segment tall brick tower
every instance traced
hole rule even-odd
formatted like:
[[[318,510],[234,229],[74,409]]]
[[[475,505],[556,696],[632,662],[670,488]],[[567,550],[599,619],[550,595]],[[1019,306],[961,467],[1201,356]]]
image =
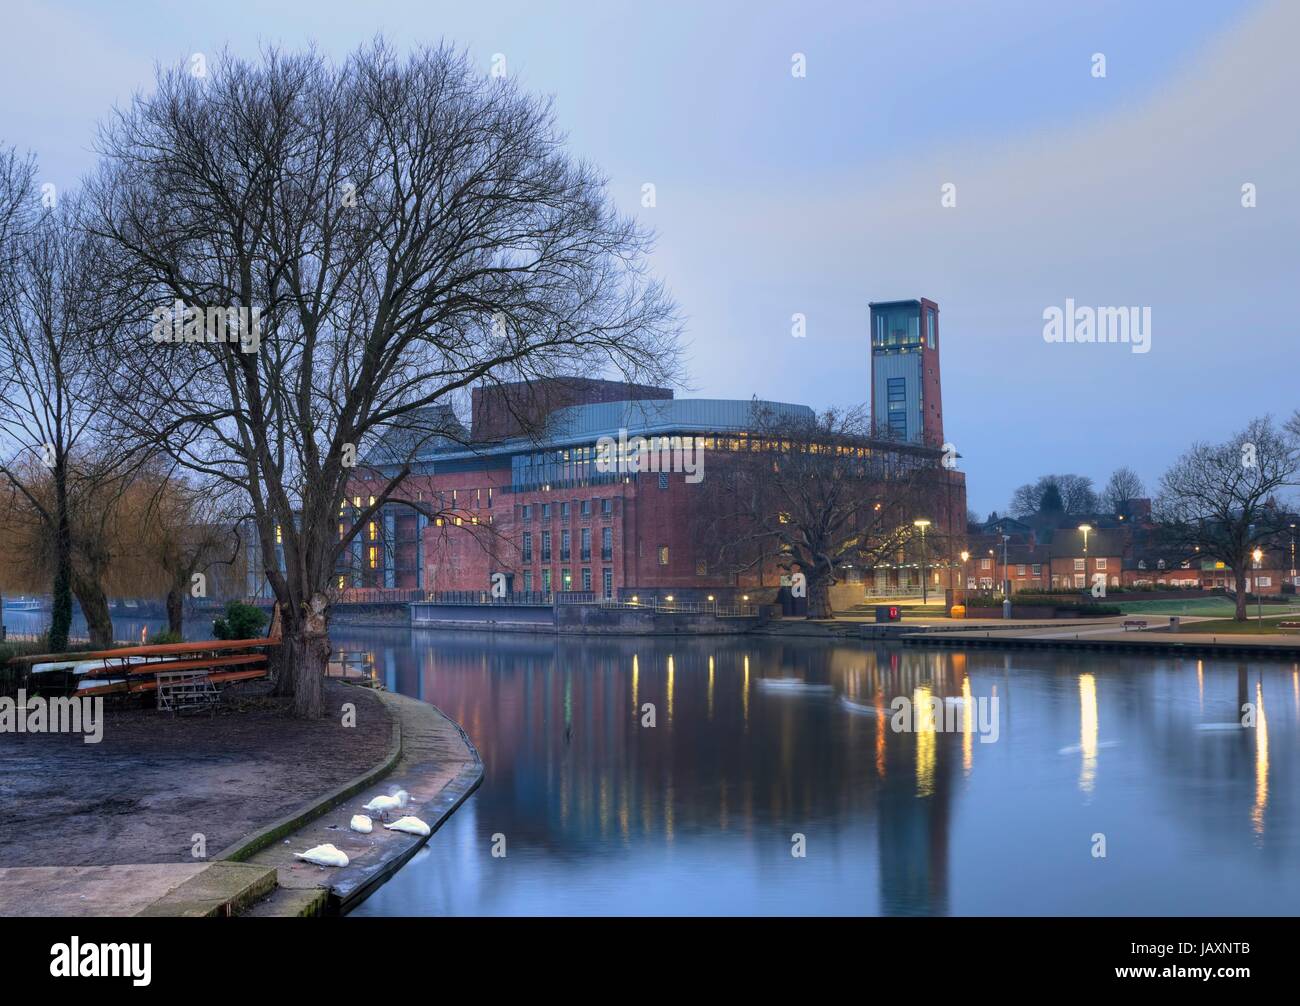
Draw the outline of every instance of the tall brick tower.
[[[944,444],[939,353],[939,307],[935,301],[922,299],[870,303],[872,385],[871,408],[873,425],[903,441],[937,447]]]

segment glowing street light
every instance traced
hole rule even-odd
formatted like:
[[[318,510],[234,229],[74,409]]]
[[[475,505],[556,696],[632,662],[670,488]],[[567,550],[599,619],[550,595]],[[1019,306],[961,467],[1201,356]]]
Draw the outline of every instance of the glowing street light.
[[[921,573],[923,596],[923,605],[928,603],[927,564],[925,537],[925,532],[931,523],[928,519],[915,519],[912,524],[920,530],[922,559],[921,568]]]

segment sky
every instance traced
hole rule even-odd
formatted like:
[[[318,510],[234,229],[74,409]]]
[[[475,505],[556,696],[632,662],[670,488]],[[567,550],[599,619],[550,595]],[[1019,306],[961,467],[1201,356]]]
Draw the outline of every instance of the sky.
[[[1103,483],[1115,467],[1132,466],[1153,490],[1160,474],[1196,440],[1223,440],[1256,415],[1288,416],[1295,409],[1296,287],[1300,272],[1300,131],[1295,127],[1300,68],[1294,56],[1300,11],[1296,2],[1093,2],[631,3],[454,2],[116,3],[7,1],[0,39],[0,141],[37,154],[41,181],[71,188],[93,166],[96,125],[117,104],[151,88],[155,66],[227,49],[252,58],[262,46],[315,47],[337,59],[380,33],[398,48],[452,40],[488,70],[495,56],[529,90],[551,95],[572,152],[604,170],[614,202],[657,232],[652,266],[673,293],[685,318],[690,397],[773,399],[824,408],[869,399],[868,301],[929,297],[939,303],[946,438],[960,450],[973,510],[1003,510],[1016,486],[1049,472],[1078,472]],[[1070,298],[1080,306],[1151,308],[1150,347],[1045,342],[1043,313]],[[806,337],[792,337],[794,314],[806,317]],[[655,206],[641,205],[645,184],[654,185]],[[802,54],[807,75],[791,73],[795,53]],[[943,206],[943,186],[955,186],[955,205]],[[1244,185],[1254,186],[1254,207],[1242,206]]]

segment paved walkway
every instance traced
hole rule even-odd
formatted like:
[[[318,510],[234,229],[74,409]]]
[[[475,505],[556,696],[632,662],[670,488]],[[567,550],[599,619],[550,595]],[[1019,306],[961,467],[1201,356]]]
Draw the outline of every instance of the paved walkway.
[[[412,799],[403,813],[420,817],[435,831],[481,782],[483,770],[477,751],[458,725],[431,705],[396,694],[368,691],[364,698],[382,702],[394,716],[394,743],[388,755],[360,776],[304,806],[290,807],[288,816],[240,839],[218,856],[241,858],[201,862],[13,867],[0,870],[0,916],[118,917],[123,916],[314,915],[326,910],[346,910],[394,872],[429,839],[386,830],[377,822],[370,836],[348,831],[348,821],[373,796],[405,788]],[[326,869],[297,861],[291,855],[327,841],[346,851],[351,861],[345,869]],[[250,844],[259,849],[246,857]]]
[[[0,909],[5,917],[113,917],[152,915],[200,917],[230,914],[268,892],[276,882],[272,871],[242,864],[181,863],[66,867],[35,867],[0,869]]]
[[[477,751],[456,723],[431,705],[397,694],[379,693],[399,718],[402,734],[402,756],[391,774],[279,841],[246,859],[246,863],[275,869],[280,889],[249,911],[250,916],[314,914],[323,909],[346,911],[391,875],[423,846],[429,839],[385,829],[377,819],[370,835],[350,831],[349,820],[375,795],[388,795],[404,788],[411,798],[406,809],[389,815],[390,822],[404,815],[419,817],[435,831],[480,783],[484,771]],[[349,856],[349,866],[341,868],[320,867],[294,859],[293,854],[323,843],[331,843]]]

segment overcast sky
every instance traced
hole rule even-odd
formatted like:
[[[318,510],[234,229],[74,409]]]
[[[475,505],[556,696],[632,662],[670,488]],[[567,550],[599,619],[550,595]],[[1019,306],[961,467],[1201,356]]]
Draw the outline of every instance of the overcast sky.
[[[1295,127],[1300,76],[1294,54],[1300,3],[1280,2],[894,3],[569,3],[517,2],[53,3],[7,0],[0,44],[0,141],[36,152],[43,180],[67,187],[91,167],[96,123],[112,105],[151,87],[154,66],[225,48],[251,57],[263,43],[317,47],[338,58],[380,31],[398,46],[454,40],[488,68],[496,53],[526,87],[552,95],[573,150],[604,168],[618,204],[653,226],[660,237],[654,263],[688,317],[690,394],[846,406],[869,398],[868,301],[927,296],[940,302],[946,434],[962,453],[972,507],[1003,510],[1015,486],[1048,471],[1076,471],[1102,482],[1121,463],[1135,468],[1149,483],[1194,439],[1222,439],[1255,414],[1287,415],[1296,407],[1297,337],[1295,292],[1300,274],[1300,132]],[[1151,307],[1151,351],[1135,355],[1128,346],[1046,344],[1042,312],[1068,298],[1081,305]],[[807,338],[790,335],[795,312],[807,316]],[[805,54],[806,78],[791,75],[792,54]],[[956,207],[941,206],[943,184],[956,185]],[[656,186],[656,207],[640,206],[646,182]],[[1256,207],[1241,206],[1246,183],[1256,186]],[[1105,55],[1105,78],[1094,77],[1094,52]]]

